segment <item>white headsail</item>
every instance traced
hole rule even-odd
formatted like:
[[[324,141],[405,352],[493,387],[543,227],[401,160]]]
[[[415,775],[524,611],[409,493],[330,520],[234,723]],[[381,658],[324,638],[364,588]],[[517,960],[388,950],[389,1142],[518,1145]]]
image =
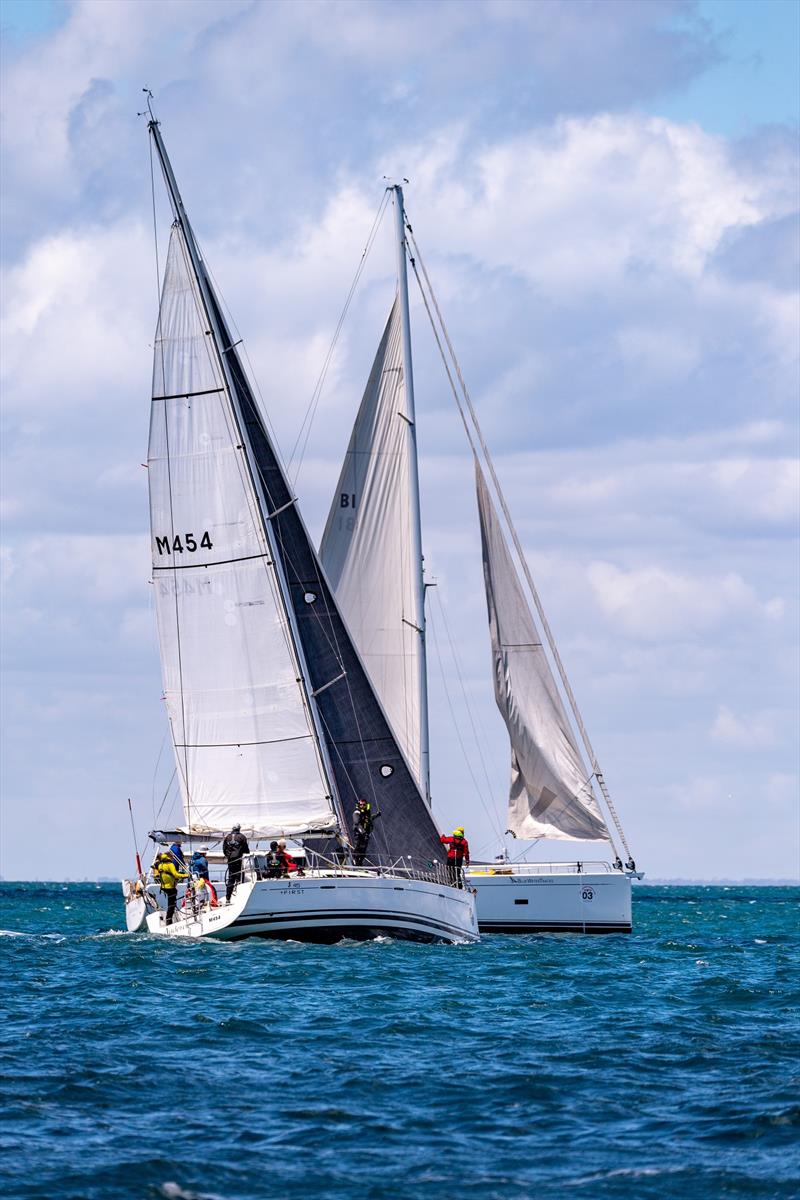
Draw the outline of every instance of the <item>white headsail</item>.
[[[320,555],[340,607],[409,765],[424,793],[425,785],[421,769],[421,691],[423,614],[419,612],[419,566],[415,557],[412,529],[413,497],[412,457],[414,453],[403,376],[403,353],[399,300],[396,296],[380,343],[354,426],[321,543]]]
[[[591,786],[591,776],[583,761],[574,736],[482,472],[476,458],[475,468],[496,702],[510,734],[512,764],[509,803],[509,830],[521,839],[608,840],[609,835]]]
[[[172,231],[156,339],[148,458],[154,585],[165,694],[188,828],[226,829],[234,819],[253,830],[299,832],[334,828],[334,812],[301,683],[266,537],[237,432],[227,386],[206,324],[182,229],[176,224]]]

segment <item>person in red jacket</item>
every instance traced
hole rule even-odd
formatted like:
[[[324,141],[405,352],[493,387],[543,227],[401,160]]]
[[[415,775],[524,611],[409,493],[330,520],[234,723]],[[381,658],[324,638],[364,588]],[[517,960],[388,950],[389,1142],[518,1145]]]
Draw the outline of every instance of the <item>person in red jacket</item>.
[[[451,836],[442,835],[440,841],[447,849],[448,858],[447,863],[449,876],[451,884],[459,888],[463,888],[463,869],[464,865],[468,866],[470,861],[469,846],[463,827],[457,827]]]
[[[301,873],[296,862],[288,852],[286,848],[286,843],[285,839],[279,839],[277,845],[278,853],[282,855],[285,872],[287,875],[291,872]]]

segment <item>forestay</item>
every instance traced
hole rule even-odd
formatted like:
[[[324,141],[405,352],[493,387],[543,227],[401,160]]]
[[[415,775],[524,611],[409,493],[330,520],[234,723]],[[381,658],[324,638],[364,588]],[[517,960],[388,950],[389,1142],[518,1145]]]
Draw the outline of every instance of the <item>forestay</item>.
[[[339,605],[413,773],[423,792],[425,785],[421,775],[421,732],[422,614],[417,611],[419,596],[412,530],[412,439],[403,378],[403,356],[399,301],[396,297],[383,333],[354,426],[321,543],[320,556]]]
[[[226,829],[235,819],[251,830],[296,832],[333,829],[334,817],[307,705],[302,692],[285,613],[253,487],[246,468],[225,383],[202,309],[182,230],[176,225],[171,234],[155,348],[152,404],[148,455],[154,586],[166,704],[173,737],[187,825],[193,828]]]
[[[482,472],[476,458],[475,470],[496,702],[507,727],[511,744],[511,783],[509,801],[509,830],[521,839],[608,840],[609,836],[559,693]]]

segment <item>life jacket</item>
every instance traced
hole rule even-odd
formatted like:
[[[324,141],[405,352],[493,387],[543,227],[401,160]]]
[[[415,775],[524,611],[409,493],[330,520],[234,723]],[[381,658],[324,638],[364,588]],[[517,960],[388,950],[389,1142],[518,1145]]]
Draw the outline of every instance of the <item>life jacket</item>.
[[[356,834],[369,835],[371,832],[373,821],[371,810],[371,805],[368,801],[364,807],[357,807],[354,814],[354,831]]]
[[[155,864],[154,868],[154,872],[163,891],[172,891],[176,889],[178,881],[186,877],[185,873],[179,872],[171,861],[163,860]]]
[[[446,846],[448,859],[459,861],[469,856],[469,846],[466,837],[446,836],[441,836],[441,843]]]
[[[223,842],[222,849],[227,860],[238,859],[242,858],[248,847],[247,839],[240,833],[229,833],[225,838]]]
[[[199,876],[205,880],[208,876],[208,862],[205,856],[198,852],[193,855],[189,865],[191,872]]]
[[[271,876],[275,877],[283,872],[285,868],[284,857],[279,850],[269,850],[266,855],[266,864]]]

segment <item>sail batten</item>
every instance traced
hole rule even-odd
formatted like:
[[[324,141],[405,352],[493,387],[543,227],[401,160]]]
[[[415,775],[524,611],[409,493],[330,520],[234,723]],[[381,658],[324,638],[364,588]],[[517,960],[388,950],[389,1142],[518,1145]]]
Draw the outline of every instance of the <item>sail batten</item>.
[[[592,775],[584,763],[562,701],[479,464],[475,458],[475,472],[496,702],[507,728],[511,745],[511,780],[509,798],[509,829],[518,839],[609,840],[609,835],[592,788]]]

